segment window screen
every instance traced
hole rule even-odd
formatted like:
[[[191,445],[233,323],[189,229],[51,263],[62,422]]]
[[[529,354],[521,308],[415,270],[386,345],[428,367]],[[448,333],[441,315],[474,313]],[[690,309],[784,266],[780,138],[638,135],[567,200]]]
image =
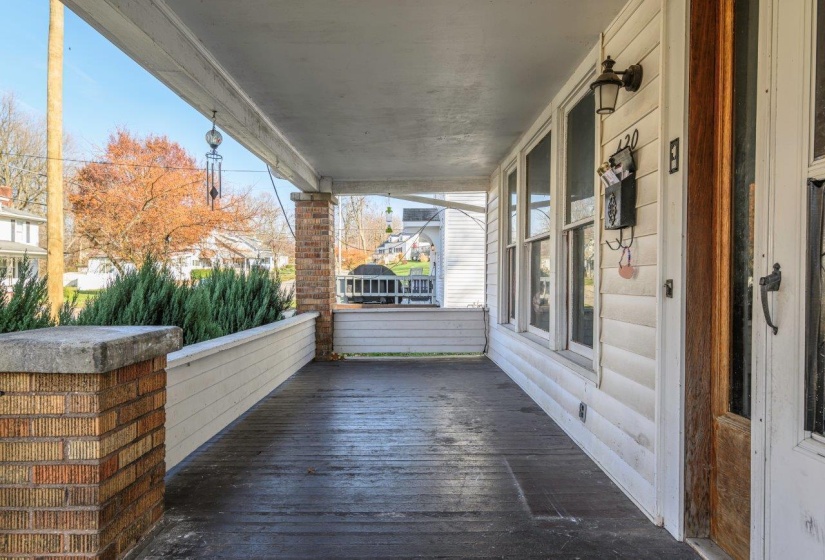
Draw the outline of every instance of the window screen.
[[[527,217],[527,237],[531,238],[549,232],[551,225],[550,208],[551,204],[550,189],[550,172],[551,134],[549,133],[526,155],[527,202],[528,206]]]
[[[591,91],[568,113],[567,122],[565,213],[566,223],[578,222],[594,216],[595,188],[595,129],[596,119],[594,95]]]

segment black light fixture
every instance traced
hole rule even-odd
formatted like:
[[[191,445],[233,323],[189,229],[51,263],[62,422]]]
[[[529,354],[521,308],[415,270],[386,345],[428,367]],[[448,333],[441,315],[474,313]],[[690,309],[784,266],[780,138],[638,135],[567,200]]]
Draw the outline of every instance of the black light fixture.
[[[206,178],[207,204],[211,204],[211,207],[214,211],[214,202],[216,198],[220,198],[222,193],[221,167],[222,161],[222,157],[217,153],[217,149],[222,142],[222,135],[216,128],[216,111],[213,111],[212,128],[206,133],[205,138],[211,149],[206,155],[207,160],[206,167]]]
[[[621,87],[632,92],[638,91],[642,82],[643,72],[642,66],[638,64],[629,66],[626,71],[613,71],[615,61],[608,55],[602,64],[602,73],[590,86],[596,96],[596,113],[601,114],[612,114],[615,110],[619,91]]]

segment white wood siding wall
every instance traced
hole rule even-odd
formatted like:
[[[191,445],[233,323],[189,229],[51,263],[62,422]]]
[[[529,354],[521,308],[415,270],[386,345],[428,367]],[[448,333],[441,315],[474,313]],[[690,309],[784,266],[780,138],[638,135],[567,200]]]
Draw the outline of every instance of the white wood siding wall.
[[[424,353],[483,352],[485,345],[485,312],[481,309],[422,308],[418,309],[347,309],[334,311],[334,350],[338,353]]]
[[[600,161],[604,161],[617,149],[619,140],[637,128],[640,137],[635,151],[637,167],[637,222],[634,242],[631,249],[636,276],[628,281],[618,275],[618,262],[621,252],[608,249],[605,240],[614,240],[617,232],[602,231],[601,260],[601,332],[601,390],[622,403],[645,422],[649,430],[640,435],[648,445],[640,445],[640,453],[653,453],[656,369],[656,330],[658,282],[657,266],[658,238],[658,198],[661,182],[659,170],[660,152],[660,71],[662,20],[662,0],[646,0],[634,3],[637,8],[624,12],[617,28],[604,37],[603,55],[611,55],[617,62],[617,69],[640,62],[644,69],[644,78],[639,92],[620,95],[616,111],[602,120],[602,156]],[[618,425],[631,413],[619,410],[608,420]]]
[[[499,180],[501,169],[497,168],[490,177],[490,189],[488,193],[486,218],[487,222],[486,257],[485,292],[486,304],[489,310],[489,320],[492,325],[498,323],[499,306],[500,296],[498,289],[499,261],[498,251],[499,247],[499,203],[500,199],[499,190]]]
[[[318,313],[306,313],[268,325],[186,347],[169,355],[167,369],[166,442],[166,468],[171,469],[276,388],[284,381],[313,359],[315,351],[315,319]]]
[[[616,150],[618,139],[638,128],[637,163],[637,223],[632,254],[637,273],[632,280],[624,280],[617,273],[620,252],[610,251],[604,243],[604,239],[614,240],[617,232],[602,232],[600,294],[601,316],[596,328],[601,344],[598,385],[576,373],[576,367],[563,357],[498,323],[499,281],[499,220],[500,174],[493,174],[487,214],[487,302],[490,307],[491,326],[489,356],[506,372],[570,434],[649,516],[655,517],[655,406],[657,318],[657,255],[658,199],[662,181],[659,170],[660,150],[660,40],[662,24],[662,0],[631,0],[603,36],[602,59],[609,54],[616,60],[619,69],[640,61],[645,71],[642,88],[637,93],[621,92],[616,112],[603,119],[600,163]],[[588,404],[586,423],[578,419],[579,402]]]
[[[485,263],[485,237],[484,214],[474,212],[464,212],[454,209],[449,209],[444,212],[442,232],[443,242],[442,262],[444,267],[443,284],[443,297],[440,301],[443,307],[460,308],[471,306],[479,306],[484,303],[485,283],[484,279]],[[481,206],[485,205],[486,193],[450,193],[445,195],[445,200]]]

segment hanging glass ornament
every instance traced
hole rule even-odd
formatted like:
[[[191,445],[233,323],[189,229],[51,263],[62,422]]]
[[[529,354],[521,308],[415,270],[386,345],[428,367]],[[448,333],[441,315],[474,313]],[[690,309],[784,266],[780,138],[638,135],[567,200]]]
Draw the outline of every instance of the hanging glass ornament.
[[[211,205],[212,210],[214,210],[215,199],[221,197],[222,191],[222,180],[221,173],[222,157],[217,153],[217,149],[222,142],[222,136],[220,132],[216,130],[216,111],[213,111],[212,128],[206,133],[205,138],[211,149],[206,155],[206,195],[207,205]]]
[[[389,234],[393,233],[392,224],[392,213],[393,211],[390,205],[390,197],[388,193],[387,199],[386,218],[386,222],[387,226],[385,232]]]

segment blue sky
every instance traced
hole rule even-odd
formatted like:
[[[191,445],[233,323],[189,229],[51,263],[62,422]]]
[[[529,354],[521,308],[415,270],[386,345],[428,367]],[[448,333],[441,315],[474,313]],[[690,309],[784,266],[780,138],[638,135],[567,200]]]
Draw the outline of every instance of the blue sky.
[[[203,138],[211,123],[67,8],[65,14],[64,75],[64,131],[71,136],[81,159],[88,159],[100,153],[110,133],[119,125],[137,134],[165,134],[202,160],[208,148]],[[49,0],[0,0],[0,10],[7,25],[3,25],[3,40],[0,49],[0,92],[13,92],[22,106],[38,116],[44,116],[46,105],[46,73]],[[224,157],[224,168],[235,170],[258,170],[263,173],[225,173],[223,181],[240,186],[251,186],[255,191],[271,192],[272,188],[263,162],[224,133],[224,141],[218,152]],[[298,190],[287,182],[276,180],[281,198],[287,206],[291,206],[288,193]],[[394,208],[420,206],[393,200]]]

